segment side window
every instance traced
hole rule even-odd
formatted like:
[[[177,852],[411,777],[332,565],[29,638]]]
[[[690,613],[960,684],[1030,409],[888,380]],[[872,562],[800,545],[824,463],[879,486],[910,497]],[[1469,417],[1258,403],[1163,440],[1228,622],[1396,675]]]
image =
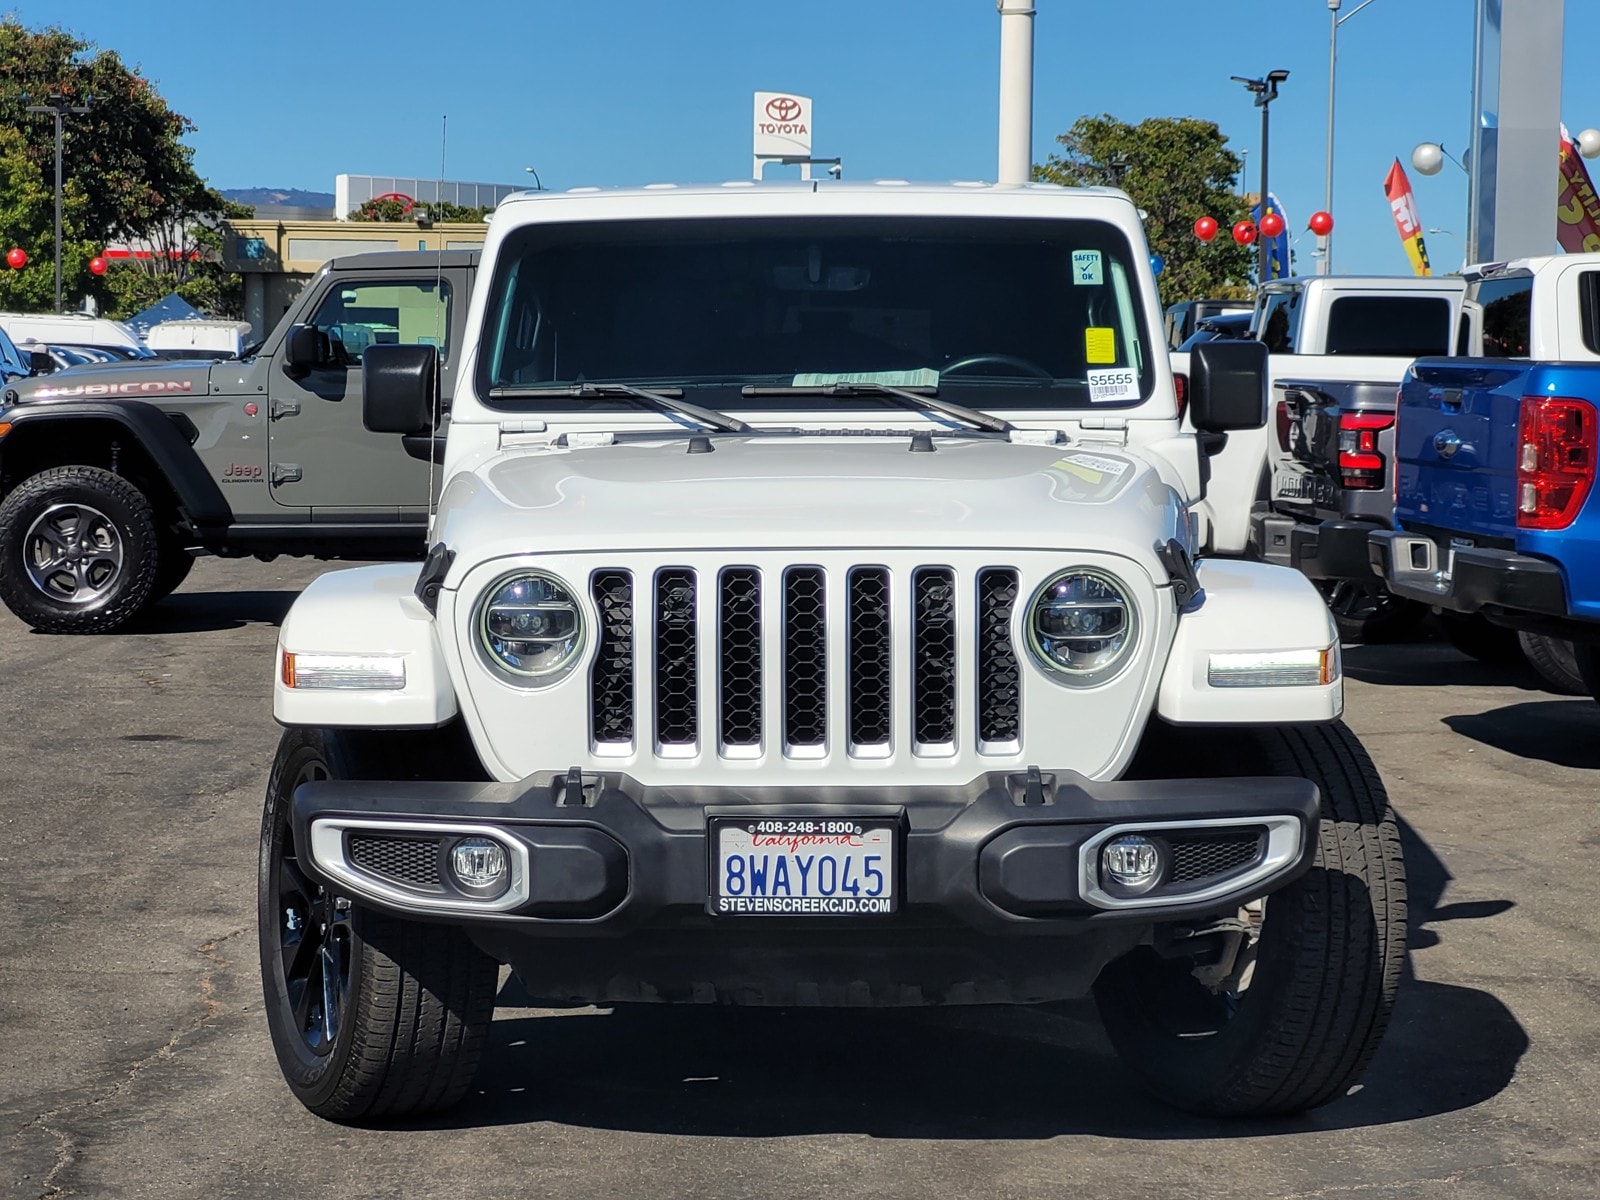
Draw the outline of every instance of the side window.
[[[1468,296],[1482,308],[1482,356],[1489,358],[1507,358],[1526,357],[1529,353],[1532,291],[1533,281],[1531,275],[1484,278],[1473,284]]]
[[[441,280],[398,281],[358,282],[336,287],[321,303],[311,323],[328,339],[329,366],[335,369],[359,367],[362,354],[370,344],[417,344],[438,346],[441,358],[448,361],[451,293],[449,282]]]
[[[1590,352],[1600,356],[1600,271],[1586,271],[1579,276],[1578,289],[1580,304],[1580,318],[1583,343]]]
[[[24,363],[20,353],[9,337],[0,329],[0,362],[12,371],[24,375],[28,374],[29,369]]]
[[[1449,354],[1452,336],[1451,302],[1443,296],[1372,295],[1368,296],[1346,296],[1334,300],[1329,309],[1325,351],[1329,355],[1346,354],[1413,358]]]
[[[1268,298],[1262,315],[1259,339],[1267,345],[1270,354],[1294,354],[1298,328],[1298,309],[1299,291],[1272,293]]]

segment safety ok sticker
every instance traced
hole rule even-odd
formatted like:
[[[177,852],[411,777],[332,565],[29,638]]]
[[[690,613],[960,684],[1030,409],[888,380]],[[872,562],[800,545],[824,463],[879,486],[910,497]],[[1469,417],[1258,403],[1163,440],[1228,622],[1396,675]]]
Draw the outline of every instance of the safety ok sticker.
[[[1092,369],[1087,371],[1087,382],[1090,387],[1090,402],[1109,402],[1141,399],[1141,393],[1138,373],[1131,367],[1106,369]]]

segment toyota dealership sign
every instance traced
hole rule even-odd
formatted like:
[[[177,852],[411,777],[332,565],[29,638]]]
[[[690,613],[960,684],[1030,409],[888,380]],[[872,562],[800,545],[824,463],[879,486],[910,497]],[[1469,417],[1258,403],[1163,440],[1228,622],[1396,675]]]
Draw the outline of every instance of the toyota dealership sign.
[[[787,156],[810,157],[812,145],[811,125],[812,119],[812,98],[788,93],[756,92],[754,96],[754,153],[757,158],[779,158]]]

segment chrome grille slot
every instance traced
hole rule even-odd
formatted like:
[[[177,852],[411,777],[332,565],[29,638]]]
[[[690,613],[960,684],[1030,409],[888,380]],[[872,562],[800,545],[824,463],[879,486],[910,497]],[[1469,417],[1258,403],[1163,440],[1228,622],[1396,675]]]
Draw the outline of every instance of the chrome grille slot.
[[[858,567],[850,570],[848,587],[849,737],[851,746],[859,750],[889,747],[892,726],[892,690],[891,589],[888,569],[881,567]]]
[[[718,648],[720,741],[724,750],[759,749],[762,738],[762,633],[761,578],[758,569],[747,567],[728,567],[719,574],[719,619]]]
[[[698,739],[697,666],[698,639],[695,571],[691,569],[674,567],[658,571],[655,582],[655,739],[659,749],[694,747]]]
[[[954,572],[947,568],[919,568],[912,573],[913,612],[912,675],[913,738],[918,746],[938,750],[953,750],[955,738],[957,630],[956,625]]]
[[[1020,738],[1021,719],[1021,675],[1011,635],[1011,622],[1018,595],[1019,580],[1017,571],[1007,568],[990,568],[979,572],[977,585],[978,631],[977,643],[978,735],[981,751],[1014,750]]]
[[[784,628],[783,633],[785,700],[784,741],[790,752],[799,751],[802,756],[819,756],[826,751],[827,708],[826,619],[825,575],[820,567],[793,567],[784,572]]]
[[[599,616],[598,646],[591,672],[591,726],[594,742],[607,745],[630,745],[634,736],[634,617],[633,580],[631,572],[618,569],[602,569],[594,572],[591,579],[591,595]]]

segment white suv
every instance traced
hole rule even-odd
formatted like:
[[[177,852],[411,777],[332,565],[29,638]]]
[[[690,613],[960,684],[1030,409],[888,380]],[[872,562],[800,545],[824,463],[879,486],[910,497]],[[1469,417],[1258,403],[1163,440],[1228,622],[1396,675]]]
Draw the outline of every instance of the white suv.
[[[497,209],[474,292],[444,447],[434,350],[375,344],[364,355],[365,422],[442,456],[443,485],[425,566],[372,566],[325,574],[294,605],[279,636],[274,713],[285,728],[261,827],[260,929],[268,1021],[285,1078],[310,1110],[341,1121],[391,1117],[446,1107],[464,1094],[490,1031],[498,963],[509,963],[541,1005],[661,1002],[844,1006],[1046,1002],[1095,992],[1115,1046],[1161,1096],[1194,1112],[1244,1114],[1294,1112],[1341,1096],[1359,1076],[1384,1030],[1403,960],[1404,886],[1396,828],[1377,772],[1343,724],[1338,645],[1323,601],[1299,573],[1259,563],[1193,560],[1191,508],[1203,496],[1208,452],[1265,418],[1263,347],[1222,341],[1194,351],[1182,417],[1138,213],[1122,193],[1051,186],[748,185],[522,195]]]

